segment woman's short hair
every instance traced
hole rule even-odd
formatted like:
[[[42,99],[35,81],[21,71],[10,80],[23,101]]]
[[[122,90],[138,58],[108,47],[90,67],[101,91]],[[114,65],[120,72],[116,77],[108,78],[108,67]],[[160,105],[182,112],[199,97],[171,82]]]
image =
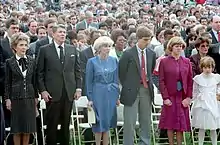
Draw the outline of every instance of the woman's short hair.
[[[167,48],[171,53],[173,49],[174,44],[175,45],[180,45],[178,44],[182,45],[183,49],[186,47],[186,43],[184,41],[181,37],[175,36],[176,37],[171,38],[168,43],[167,46]]]
[[[127,35],[126,35],[124,30],[120,29],[116,29],[112,31],[111,34],[111,38],[114,42],[115,44],[116,42],[118,38],[118,37],[122,36],[126,39],[127,39]]]
[[[95,41],[93,46],[96,52],[99,52],[101,48],[102,50],[102,47],[111,46],[112,47],[114,43],[112,39],[110,37],[106,36],[102,36],[98,38],[95,40]]]
[[[136,33],[132,33],[128,38],[128,43],[129,45],[133,42],[137,43],[135,42],[137,42]]]
[[[200,69],[202,70],[204,68],[213,68],[214,70],[215,66],[215,62],[213,58],[208,56],[204,56],[206,57],[202,57],[200,60]]]
[[[11,48],[14,50],[19,42],[20,41],[26,41],[29,46],[30,40],[30,39],[25,33],[19,32],[20,33],[16,33],[12,35],[11,40]]]
[[[200,37],[196,39],[195,44],[195,48],[199,48],[201,44],[206,42],[209,46],[210,42],[210,40],[208,38],[204,37]]]

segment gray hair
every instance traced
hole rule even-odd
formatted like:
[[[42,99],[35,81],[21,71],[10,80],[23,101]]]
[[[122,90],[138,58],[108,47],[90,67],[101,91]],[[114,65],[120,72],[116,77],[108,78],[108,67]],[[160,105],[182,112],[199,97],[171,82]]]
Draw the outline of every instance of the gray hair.
[[[96,52],[98,52],[104,47],[109,46],[113,47],[112,46],[114,43],[112,39],[110,37],[106,36],[102,36],[98,38],[95,40],[95,41],[93,46]]]
[[[128,38],[128,44],[130,45],[131,42],[135,41],[136,44],[137,40],[136,33],[132,33]]]
[[[67,30],[66,29],[65,25],[61,24],[59,24],[52,27],[52,29],[53,33],[58,32],[56,31],[60,28]]]
[[[90,11],[86,11],[85,16],[86,18],[90,18],[93,17],[93,13]]]

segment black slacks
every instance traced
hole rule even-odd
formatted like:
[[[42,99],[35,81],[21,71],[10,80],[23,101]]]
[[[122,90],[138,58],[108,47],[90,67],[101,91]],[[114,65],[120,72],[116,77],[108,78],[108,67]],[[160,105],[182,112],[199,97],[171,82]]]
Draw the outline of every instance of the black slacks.
[[[63,92],[60,101],[54,102],[48,102],[47,105],[46,115],[47,133],[47,145],[56,145],[57,141],[57,136],[58,138],[57,131],[57,127],[59,123],[61,126],[60,135],[59,133],[60,143],[62,145],[69,145],[69,135],[70,137],[69,130],[70,118],[71,114],[73,101],[69,101],[66,90],[63,87]]]

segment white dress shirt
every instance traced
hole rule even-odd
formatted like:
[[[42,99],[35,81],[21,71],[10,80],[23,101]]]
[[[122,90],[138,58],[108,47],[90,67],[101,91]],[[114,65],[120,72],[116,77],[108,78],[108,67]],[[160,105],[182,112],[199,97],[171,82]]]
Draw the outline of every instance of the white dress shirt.
[[[53,38],[48,35],[49,43],[50,45],[53,41]]]
[[[142,50],[144,52],[143,55],[144,53],[145,67],[145,71],[147,75],[147,69],[146,65],[147,67],[146,56],[146,48],[143,49],[143,50],[138,47],[138,45],[136,45],[138,53],[139,60],[140,66],[141,69],[142,59]]]
[[[60,58],[60,48],[57,47],[62,46],[63,48],[63,54],[65,57],[65,55],[64,42],[62,45],[58,45],[54,40],[55,47],[59,58]]]

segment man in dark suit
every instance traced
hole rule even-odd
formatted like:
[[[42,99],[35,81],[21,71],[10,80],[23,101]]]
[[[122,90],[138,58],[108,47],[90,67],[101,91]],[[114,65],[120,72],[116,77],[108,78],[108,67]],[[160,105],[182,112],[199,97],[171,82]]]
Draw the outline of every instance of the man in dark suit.
[[[56,145],[56,138],[58,137],[56,133],[58,124],[61,123],[61,145],[69,145],[69,129],[70,117],[72,109],[73,100],[79,98],[81,95],[81,76],[79,55],[78,54],[77,49],[70,45],[64,43],[66,38],[66,30],[64,25],[56,25],[52,28],[53,34],[53,42],[40,48],[39,55],[37,59],[37,74],[38,88],[40,93],[42,97],[47,103],[46,117],[47,131],[47,145]]]
[[[81,62],[80,60],[80,62],[82,78],[82,94],[83,96],[87,96],[85,86],[85,78],[86,66],[88,59],[93,58],[95,54],[95,49],[94,51],[93,45],[96,39],[101,36],[101,33],[98,31],[92,31],[90,35],[91,41],[91,46],[90,46],[82,51],[81,50],[80,57]],[[93,134],[91,129],[86,129],[84,133],[84,137],[85,141],[89,141],[93,140]],[[83,111],[83,115],[85,116],[83,121],[86,122],[87,122],[87,109]],[[93,143],[85,143],[85,145],[90,145]]]
[[[13,18],[7,20],[5,25],[7,29],[7,33],[6,37],[0,40],[0,96],[2,96],[3,98],[4,92],[4,87],[5,69],[5,65],[6,59],[7,59],[13,56],[13,52],[10,46],[10,40],[12,35],[18,32],[19,32],[19,24],[17,19]],[[8,127],[10,126],[10,111],[6,109],[6,107],[3,101],[3,107],[5,118],[5,126]],[[9,139],[9,143],[7,144],[13,144],[13,140],[11,139]]]
[[[70,14],[69,20],[70,18],[70,23],[67,27],[67,31],[71,31],[72,30],[76,31],[76,27],[77,19],[76,14],[72,14],[71,16]]]
[[[212,57],[215,61],[216,65],[216,71],[219,75],[220,73],[220,49],[219,45],[220,39],[220,16],[213,16],[211,20],[211,24],[212,28],[210,32],[210,33],[212,36],[212,44],[216,44],[211,46],[209,49],[208,55]]]
[[[45,26],[47,30],[47,37],[43,38],[40,40],[36,42],[35,55],[36,59],[37,58],[39,51],[41,47],[42,46],[52,43],[53,38],[52,36],[53,34],[52,29],[54,25],[56,25],[57,22],[56,19],[52,18],[50,18],[45,21]]]
[[[31,20],[30,22],[29,20],[28,26],[29,30],[30,31],[26,32],[26,35],[30,36],[29,37],[38,35],[36,33],[37,25],[38,25],[37,21],[33,20]]]
[[[152,73],[155,67],[156,57],[155,52],[147,47],[150,43],[153,35],[151,31],[145,26],[140,26],[137,30],[136,34],[138,41],[136,45],[131,49],[126,50],[119,61],[119,78],[122,85],[121,95],[120,100],[123,105],[124,103],[124,134],[123,143],[126,145],[133,145],[134,141],[134,131],[137,118],[137,114],[138,114],[140,126],[140,144],[145,145],[149,145],[151,144],[150,140],[151,136],[150,134],[151,130],[151,119],[152,101],[154,97],[153,84],[152,77]]]

